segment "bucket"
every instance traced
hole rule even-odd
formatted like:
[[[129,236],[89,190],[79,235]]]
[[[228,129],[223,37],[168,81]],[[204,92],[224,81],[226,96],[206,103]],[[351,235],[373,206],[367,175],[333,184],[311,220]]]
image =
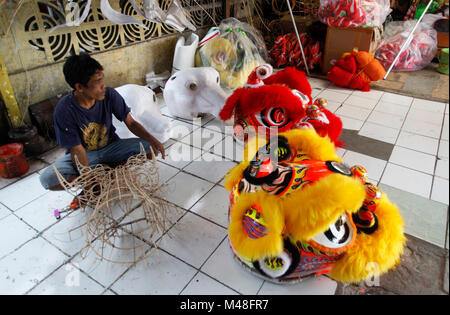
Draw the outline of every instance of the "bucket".
[[[4,178],[11,178],[20,176],[28,172],[29,168],[26,158],[23,152],[23,145],[20,143],[13,143],[1,146],[0,147],[0,175]]]
[[[437,71],[443,74],[449,74],[449,48],[445,48],[441,50],[439,54],[439,65],[437,69]]]

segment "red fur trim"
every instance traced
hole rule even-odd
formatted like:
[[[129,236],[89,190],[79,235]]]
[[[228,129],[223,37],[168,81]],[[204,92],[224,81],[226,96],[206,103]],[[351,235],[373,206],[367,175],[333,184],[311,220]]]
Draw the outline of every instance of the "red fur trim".
[[[234,91],[232,95],[228,97],[224,106],[221,111],[220,110],[219,117],[224,121],[225,121],[233,117],[233,116],[235,112],[237,106],[238,108],[239,101],[242,94],[246,92],[244,88],[239,88]]]
[[[283,70],[276,73],[264,80],[264,83],[268,85],[277,84],[285,85],[292,89],[296,89],[306,95],[311,99],[312,90],[310,85],[304,72],[300,71],[293,67],[288,67]]]
[[[219,116],[224,120],[229,119],[232,108],[234,109],[235,118],[241,118],[260,111],[265,108],[274,107],[283,107],[286,111],[289,119],[294,121],[305,115],[305,112],[302,104],[299,98],[293,94],[289,88],[281,85],[266,85],[256,88],[245,88],[237,90],[235,92],[227,101]]]

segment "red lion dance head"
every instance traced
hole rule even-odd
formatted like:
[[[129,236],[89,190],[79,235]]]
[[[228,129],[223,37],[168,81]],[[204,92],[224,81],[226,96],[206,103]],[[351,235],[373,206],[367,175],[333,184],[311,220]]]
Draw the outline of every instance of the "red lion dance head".
[[[234,116],[234,136],[236,140],[246,142],[249,136],[259,134],[269,137],[278,133],[298,128],[314,128],[321,137],[328,136],[335,145],[343,145],[338,140],[342,130],[342,120],[325,108],[327,103],[326,99],[317,99],[313,102],[311,95],[312,90],[304,72],[298,70],[292,67],[287,68],[274,74],[271,65],[265,64],[254,69],[243,88],[238,88],[227,100],[219,115],[222,120],[228,120]]]

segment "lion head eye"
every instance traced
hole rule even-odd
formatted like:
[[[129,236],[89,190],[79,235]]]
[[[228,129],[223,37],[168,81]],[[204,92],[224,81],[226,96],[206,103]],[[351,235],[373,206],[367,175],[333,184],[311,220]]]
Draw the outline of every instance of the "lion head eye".
[[[197,88],[198,87],[196,83],[194,82],[192,82],[188,84],[188,88],[193,91],[195,91]]]

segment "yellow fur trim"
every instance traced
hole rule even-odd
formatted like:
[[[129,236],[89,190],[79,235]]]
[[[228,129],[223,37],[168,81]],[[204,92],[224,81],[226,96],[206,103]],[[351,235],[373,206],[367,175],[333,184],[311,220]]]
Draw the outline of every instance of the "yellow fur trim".
[[[294,240],[308,241],[318,234],[327,230],[330,224],[336,222],[339,217],[347,211],[348,213],[356,212],[361,206],[365,197],[365,190],[360,180],[340,174],[332,174],[306,187],[300,192],[284,198],[282,205],[286,221],[287,234],[288,232]]]
[[[244,170],[247,168],[250,162],[246,161],[244,161],[239,164],[233,168],[225,175],[225,179],[224,186],[226,190],[231,191],[236,184],[240,181],[243,175]]]
[[[356,283],[365,279],[381,275],[397,265],[400,261],[400,257],[403,252],[404,244],[406,239],[403,233],[403,229],[404,223],[397,207],[391,203],[384,194],[381,200],[374,213],[375,213],[378,219],[378,229],[373,233],[368,235],[363,233],[358,234],[357,238],[354,244],[337,262],[331,271],[330,276],[337,281],[349,283]]]
[[[269,195],[262,191],[258,192],[241,195],[233,208],[231,215],[230,223],[228,229],[230,240],[233,247],[239,254],[246,259],[251,260],[259,259],[265,257],[275,256],[283,251],[283,238],[282,234],[284,226],[284,217],[279,205],[279,199],[275,196]],[[247,236],[243,226],[243,218],[246,212],[254,204],[260,205],[262,209],[262,215],[266,224],[268,235],[257,239],[253,239]]]
[[[296,129],[285,133],[281,133],[280,135],[286,137],[291,148],[303,153],[307,154],[310,159],[327,161],[328,160],[342,162],[335,152],[334,144],[330,141],[328,137],[321,137],[312,129]],[[259,149],[261,147],[267,143],[266,139],[260,136],[259,137],[255,137],[248,141],[244,151],[243,161],[231,170],[230,170],[225,179],[225,188],[230,191],[240,180],[244,171],[248,166],[250,162],[254,157]]]
[[[322,137],[317,134],[314,129],[295,129],[285,133],[281,133],[280,136],[284,136],[288,141],[290,147],[300,152],[300,151],[306,154],[310,159],[326,161],[329,160],[342,162],[336,153],[334,144],[330,141],[328,137]]]

